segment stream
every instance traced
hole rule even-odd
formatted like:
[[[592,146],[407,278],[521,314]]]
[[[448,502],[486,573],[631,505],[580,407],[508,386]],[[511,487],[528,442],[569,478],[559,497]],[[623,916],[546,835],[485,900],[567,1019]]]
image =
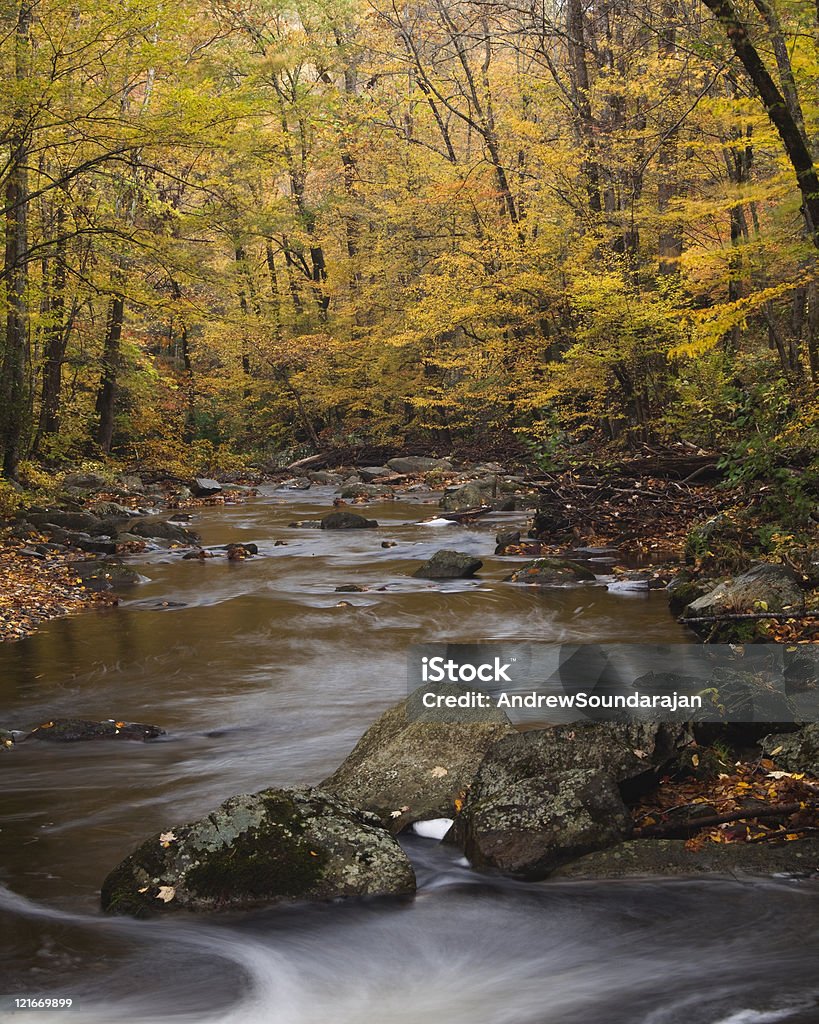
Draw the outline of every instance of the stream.
[[[413,835],[402,840],[418,872],[419,893],[412,902],[360,902],[291,907],[214,917],[179,916],[149,921],[107,917],[99,911],[99,885],[110,870],[149,834],[198,817],[231,795],[277,785],[314,784],[333,770],[380,712],[406,695],[406,649],[413,643],[526,639],[556,642],[688,642],[661,593],[616,593],[593,584],[544,590],[503,583],[512,561],[492,555],[497,528],[525,523],[523,514],[494,514],[467,526],[424,526],[436,509],[425,494],[360,509],[380,522],[379,530],[327,531],[288,528],[289,522],[322,516],[332,506],[332,488],[287,493],[268,486],[246,504],[196,509],[193,524],[208,545],[254,541],[260,556],[239,562],[182,560],[182,552],[152,551],[128,559],[147,581],[123,593],[120,605],[50,622],[31,638],[0,646],[0,725],[21,729],[55,717],[114,718],[160,725],[168,735],[151,743],[22,744],[0,759],[0,1020],[66,1019],[81,1022],[195,1022],[203,1024],[401,1024],[429,1019],[455,1024],[815,1024],[819,1021],[819,885],[787,878],[525,883],[473,873],[452,849]],[[477,554],[485,561],[479,579],[436,583],[411,578],[412,569],[442,546]],[[71,998],[70,1011],[14,1011],[13,997]],[[366,593],[335,593],[337,585],[367,585]]]

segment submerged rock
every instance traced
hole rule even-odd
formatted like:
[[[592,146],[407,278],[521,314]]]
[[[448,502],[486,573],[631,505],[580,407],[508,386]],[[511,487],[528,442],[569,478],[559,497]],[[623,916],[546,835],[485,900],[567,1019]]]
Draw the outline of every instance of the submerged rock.
[[[483,566],[483,562],[478,558],[466,553],[443,549],[438,551],[417,569],[412,574],[414,578],[433,579],[444,579],[467,578],[472,576]]]
[[[328,530],[356,529],[369,528],[377,528],[378,524],[376,520],[367,519],[359,514],[345,511],[338,511],[327,514],[320,520],[321,528]]]
[[[71,570],[82,582],[87,589],[97,592],[104,592],[113,590],[119,587],[136,585],[140,582],[141,578],[137,572],[116,560],[90,559],[71,563]]]
[[[111,720],[100,722],[75,719],[54,719],[38,726],[25,736],[25,740],[41,740],[51,742],[73,742],[106,739],[143,741],[153,739],[161,735],[165,735],[165,731],[157,726]]]
[[[296,900],[329,900],[352,897],[413,894],[416,888],[413,870],[401,847],[373,816],[357,810],[325,791],[306,789],[268,789],[256,794],[233,796],[206,817],[150,837],[106,877],[101,890],[102,908],[108,912],[138,916],[177,909],[200,911],[247,908]]]
[[[508,582],[534,584],[543,586],[595,581],[595,575],[591,570],[575,561],[559,559],[542,558],[537,559],[522,566],[505,579]]]
[[[471,784],[485,753],[497,740],[514,731],[507,717],[498,708],[460,712],[456,716],[422,706],[422,694],[428,688],[422,687],[396,706],[386,711],[363,735],[352,752],[335,772],[320,785],[352,803],[376,814],[382,822],[396,832],[419,820],[454,817],[458,802]],[[460,688],[435,686],[435,693],[463,694]]]

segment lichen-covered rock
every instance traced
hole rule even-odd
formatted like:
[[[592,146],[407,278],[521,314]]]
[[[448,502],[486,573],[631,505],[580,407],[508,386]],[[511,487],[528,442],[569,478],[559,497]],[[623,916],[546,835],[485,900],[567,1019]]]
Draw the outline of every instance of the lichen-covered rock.
[[[785,565],[769,563],[760,563],[739,576],[718,584],[708,593],[690,603],[685,610],[685,617],[716,616],[724,614],[769,611],[773,613],[788,611],[800,612],[804,610],[804,593],[793,571]]]
[[[795,732],[766,735],[760,744],[766,756],[773,759],[778,767],[791,772],[805,772],[814,775],[819,774],[819,723],[811,723]]]
[[[325,515],[320,521],[321,529],[328,530],[360,529],[369,528],[378,528],[378,523],[376,520],[368,519],[356,513],[341,511],[337,511]]]
[[[297,900],[321,901],[352,897],[413,894],[416,880],[406,854],[377,820],[319,789],[274,789],[230,798],[208,816],[150,837],[106,877],[101,890],[102,908],[108,912],[141,916],[177,909],[200,911],[248,908]]]
[[[139,723],[127,723],[123,721],[109,720],[101,722],[73,719],[53,719],[39,725],[25,736],[25,740],[38,740],[62,743],[105,739],[146,741],[165,734],[164,730],[156,726]]]
[[[201,540],[200,536],[195,532],[168,520],[157,519],[152,516],[129,523],[129,532],[143,538],[166,540],[171,543],[186,545],[195,545]]]
[[[421,687],[399,704],[385,712],[365,733],[339,768],[320,785],[345,799],[374,813],[396,833],[418,820],[453,817],[464,792],[470,785],[487,750],[499,739],[513,730],[506,715],[496,708],[459,711],[456,715],[422,707],[422,694],[429,688]],[[440,685],[435,687],[436,694],[462,694],[460,688]]]
[[[506,735],[489,748],[447,839],[461,847],[475,867],[487,867],[528,878],[544,877],[556,866],[589,851],[619,842],[629,832],[630,822],[622,797],[624,790],[633,795],[656,784],[656,772],[688,737],[680,726],[647,722],[629,723],[600,722],[584,724],[576,723]]]
[[[631,833],[631,818],[612,775],[605,771],[572,770],[512,781],[501,795],[469,797],[468,811],[457,818],[452,830],[453,836],[475,868],[497,870],[510,875],[532,879],[544,878],[556,867],[586,853],[615,844]]]
[[[427,579],[444,579],[467,578],[473,576],[483,565],[482,560],[470,554],[443,549],[438,551],[429,559],[413,572],[413,577]]]
[[[570,560],[543,558],[534,560],[521,567],[505,579],[509,582],[533,584],[544,586],[594,581],[595,577],[593,572],[585,566]]]
[[[472,481],[444,495],[439,504],[444,511],[462,511],[481,507],[484,503],[488,491],[477,482]]]

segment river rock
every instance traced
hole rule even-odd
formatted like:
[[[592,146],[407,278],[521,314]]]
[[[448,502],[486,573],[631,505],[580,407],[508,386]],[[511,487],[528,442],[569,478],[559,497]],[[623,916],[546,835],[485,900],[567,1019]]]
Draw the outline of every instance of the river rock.
[[[655,786],[658,772],[689,737],[682,727],[651,722],[623,723],[599,722],[570,724],[506,735],[488,749],[447,840],[459,845],[476,867],[489,867],[526,878],[544,877],[555,867],[583,853],[618,842],[627,834],[631,824],[623,800],[624,791],[631,797]]]
[[[356,483],[341,488],[340,493],[341,498],[346,499],[353,499],[361,497],[372,498],[385,493],[385,487],[374,484],[366,483]]]
[[[110,486],[105,477],[98,473],[92,472],[73,472],[65,475],[63,479],[63,486],[67,488],[74,488],[84,491],[97,492],[105,490]]]
[[[542,777],[515,780],[494,799],[468,796],[469,812],[458,816],[451,834],[475,868],[496,870],[519,877],[534,879],[546,877],[554,868],[583,854],[615,844],[631,833],[631,819],[613,776],[606,771],[568,770]]]
[[[165,520],[149,517],[129,524],[129,532],[143,538],[164,540],[174,543],[191,546],[196,544],[200,541],[200,537],[197,533],[169,520]]]
[[[282,482],[278,485],[278,489],[301,490],[309,490],[312,485],[312,481],[309,477],[301,477],[288,479]]]
[[[323,485],[336,485],[341,484],[344,478],[340,474],[327,471],[312,471],[307,473],[307,477],[311,482]]]
[[[122,474],[117,479],[117,488],[118,492],[128,494],[140,494],[144,492],[144,485],[141,477],[135,474]]]
[[[431,579],[444,579],[467,578],[472,576],[483,566],[483,562],[478,558],[466,553],[443,549],[438,551],[411,574],[414,578]]]
[[[320,521],[322,529],[329,530],[359,529],[368,528],[377,528],[378,524],[376,520],[368,519],[356,513],[341,511],[337,511],[325,515]]]
[[[42,529],[54,526],[67,530],[84,532],[89,535],[98,532],[100,525],[100,519],[91,513],[84,511],[69,511],[57,509],[49,509],[44,511],[30,512],[28,518],[31,523]]]
[[[165,734],[165,731],[157,726],[111,720],[100,722],[75,719],[54,719],[39,725],[25,736],[25,740],[41,740],[51,742],[73,742],[105,739],[147,741]]]
[[[82,582],[87,589],[97,592],[106,592],[125,586],[137,585],[141,579],[140,575],[134,570],[118,561],[109,559],[89,559],[71,563],[71,570]]]
[[[219,493],[223,490],[221,482],[211,478],[196,477],[191,485],[191,490],[194,496],[199,497],[211,496]]]
[[[340,767],[320,785],[355,805],[374,813],[396,833],[418,820],[454,817],[458,801],[472,782],[485,753],[497,740],[514,731],[506,715],[496,708],[459,710],[455,721],[452,714],[422,707],[422,695],[429,688],[421,687],[399,704],[387,710],[364,734]],[[459,687],[436,685],[435,694],[463,694]]]
[[[606,879],[653,876],[687,876],[701,874],[768,876],[787,872],[815,875],[819,864],[819,839],[812,838],[775,844],[771,842],[718,844],[709,842],[701,849],[688,849],[684,840],[637,839],[624,842],[605,850],[590,853],[558,868],[551,874],[553,879]]]
[[[495,554],[500,555],[505,553],[508,547],[518,545],[521,539],[521,534],[520,530],[510,529],[506,529],[498,532],[496,536],[496,545]]]
[[[544,558],[534,560],[522,566],[505,579],[509,582],[533,584],[544,586],[594,581],[595,577],[592,571],[579,563],[569,560]]]
[[[453,469],[452,464],[449,460],[415,456],[399,457],[388,460],[387,467],[394,472],[404,475],[417,475],[436,470],[447,471]]]
[[[805,606],[804,593],[794,572],[784,564],[760,563],[735,578],[718,584],[708,593],[690,603],[685,609],[685,617],[712,616],[735,613],[750,613],[760,611],[781,612],[786,611],[802,612]]]
[[[11,749],[15,745],[16,737],[13,731],[0,728],[0,750],[7,751]]]
[[[463,511],[474,508],[478,508],[482,506],[486,497],[486,491],[476,482],[470,482],[444,495],[439,504],[444,511]]]
[[[382,476],[392,476],[394,472],[387,466],[370,466],[358,468],[358,472],[361,478],[364,482],[368,483]]]
[[[150,837],[106,877],[101,890],[102,908],[109,912],[143,917],[154,913],[181,909],[201,911],[248,908],[298,900],[322,901],[363,896],[408,895],[416,891],[413,869],[399,845],[375,818],[318,789],[268,789],[255,794],[233,796],[206,817]]]
[[[760,744],[766,756],[774,760],[778,768],[797,773],[804,772],[814,775],[819,774],[819,724],[811,723],[795,732],[766,735]]]

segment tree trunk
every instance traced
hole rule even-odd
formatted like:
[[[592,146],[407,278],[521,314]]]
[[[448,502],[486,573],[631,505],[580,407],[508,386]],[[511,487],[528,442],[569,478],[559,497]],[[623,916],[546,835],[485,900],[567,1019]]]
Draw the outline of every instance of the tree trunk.
[[[102,377],[96,401],[96,411],[99,416],[96,439],[102,451],[106,454],[110,454],[113,438],[120,357],[120,349],[125,303],[124,294],[120,290],[114,294],[110,305],[102,356]],[[112,274],[112,283],[117,287],[123,284],[121,270]]]
[[[29,195],[27,166],[28,128],[27,124],[28,114],[22,87],[27,77],[33,3],[23,0],[18,9],[15,39],[15,79],[21,94],[13,116],[12,132],[9,141],[9,166],[5,189],[6,206],[4,275],[6,282],[6,322],[5,345],[0,383],[0,442],[3,452],[3,472],[10,478],[16,477],[24,435],[27,409],[26,370],[28,359],[28,319],[27,300],[28,278],[28,217]]]
[[[730,0],[702,0],[725,28],[727,35],[736,54],[757,91],[772,123],[778,131],[796,176],[803,200],[802,209],[813,244],[819,248],[819,181],[812,157],[798,124],[758,52],[750,40],[747,27],[742,23]]]

